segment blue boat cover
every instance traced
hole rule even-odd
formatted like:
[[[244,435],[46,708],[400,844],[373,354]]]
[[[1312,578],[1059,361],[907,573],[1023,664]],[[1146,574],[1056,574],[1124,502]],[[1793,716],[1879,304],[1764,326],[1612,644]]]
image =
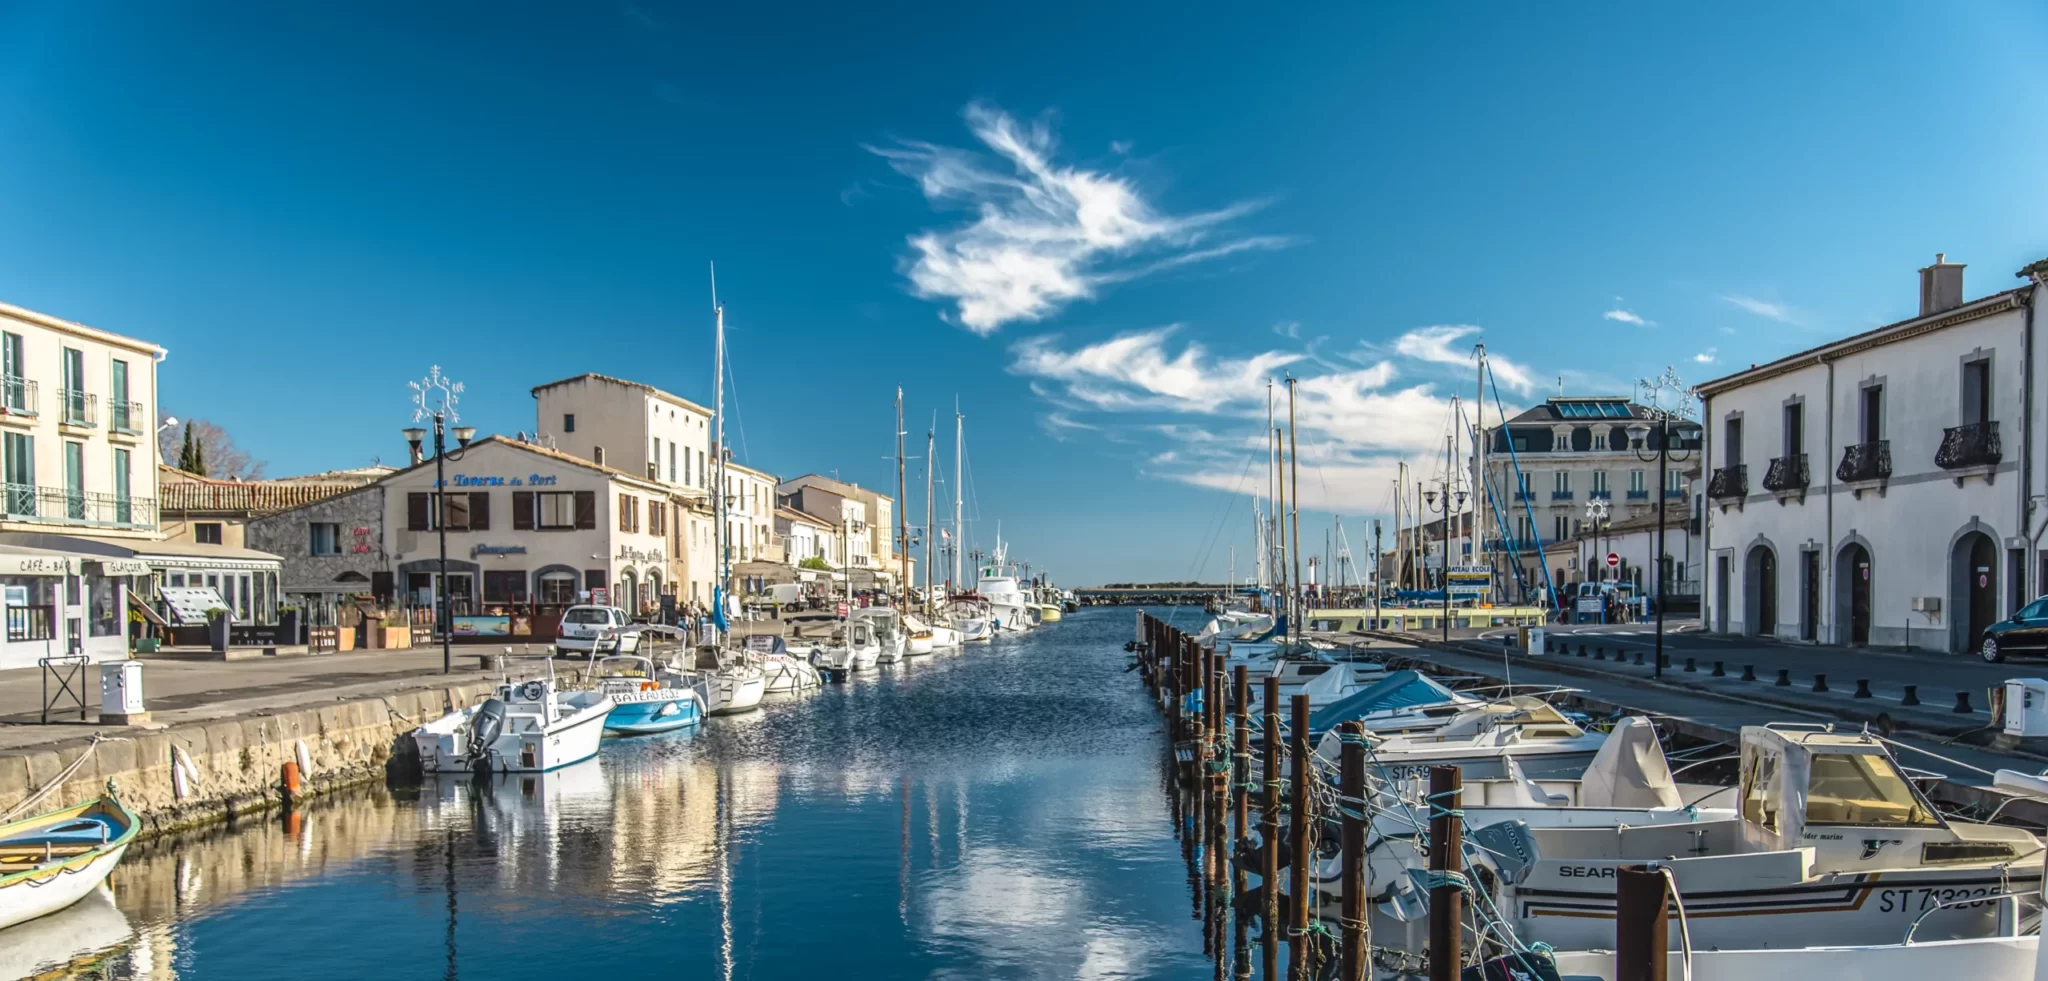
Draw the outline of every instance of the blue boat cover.
[[[1400,670],[1369,687],[1316,710],[1310,715],[1310,729],[1312,733],[1326,732],[1343,722],[1362,718],[1374,712],[1411,706],[1438,704],[1450,701],[1455,695],[1451,690],[1414,670]]]

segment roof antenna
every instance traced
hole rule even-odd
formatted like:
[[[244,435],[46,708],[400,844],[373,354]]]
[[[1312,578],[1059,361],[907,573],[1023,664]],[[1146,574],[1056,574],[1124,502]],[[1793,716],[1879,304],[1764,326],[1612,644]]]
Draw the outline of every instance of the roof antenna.
[[[1562,374],[1558,374],[1558,397],[1564,397],[1564,383]]]

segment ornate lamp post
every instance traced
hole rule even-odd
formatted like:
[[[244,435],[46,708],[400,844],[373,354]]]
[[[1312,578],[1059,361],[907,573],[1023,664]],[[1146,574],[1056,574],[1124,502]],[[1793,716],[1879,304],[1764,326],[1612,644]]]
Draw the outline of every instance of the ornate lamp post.
[[[1665,583],[1667,578],[1666,517],[1669,464],[1675,459],[1681,462],[1691,458],[1689,453],[1674,456],[1671,446],[1672,420],[1690,418],[1696,392],[1681,381],[1672,368],[1667,367],[1666,373],[1655,380],[1643,379],[1637,384],[1642,390],[1649,421],[1639,421],[1628,426],[1632,450],[1637,458],[1646,463],[1654,458],[1658,463],[1658,487],[1655,495],[1658,518],[1655,579],[1656,625],[1656,652],[1654,676],[1661,677],[1664,666]],[[1660,437],[1653,456],[1646,456],[1644,451],[1653,424]],[[1663,403],[1667,393],[1677,396],[1675,405],[1667,407]]]
[[[435,364],[425,378],[409,383],[415,408],[413,419],[415,424],[431,417],[436,478],[434,494],[429,514],[438,533],[439,545],[438,578],[435,590],[435,626],[442,636],[444,674],[452,672],[452,622],[447,596],[447,546],[445,504],[445,461],[452,456],[444,448],[448,425],[459,421],[456,406],[464,385],[443,377]],[[452,431],[459,444],[451,458],[459,461],[476,434],[475,427],[454,426]],[[422,451],[426,430],[415,426],[404,429],[403,433],[415,455]]]
[[[1426,504],[1429,512],[1444,515],[1443,532],[1441,536],[1443,558],[1439,584],[1443,592],[1442,621],[1442,634],[1444,643],[1448,644],[1448,634],[1451,611],[1448,583],[1449,560],[1448,553],[1451,535],[1450,524],[1452,517],[1463,508],[1467,498],[1467,492],[1462,489],[1454,489],[1454,482],[1447,478],[1442,491],[1432,489],[1425,492]],[[1440,495],[1442,499],[1442,508],[1436,506]]]

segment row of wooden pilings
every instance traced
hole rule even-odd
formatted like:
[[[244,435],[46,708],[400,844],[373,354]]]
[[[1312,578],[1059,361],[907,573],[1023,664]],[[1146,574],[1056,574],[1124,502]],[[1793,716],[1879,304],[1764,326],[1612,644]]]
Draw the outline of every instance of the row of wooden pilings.
[[[1368,812],[1364,728],[1358,721],[1341,724],[1337,793],[1316,793],[1320,781],[1311,764],[1309,696],[1296,693],[1288,702],[1290,717],[1283,732],[1278,678],[1262,678],[1262,751],[1253,755],[1250,680],[1242,663],[1225,675],[1225,656],[1164,621],[1140,611],[1132,650],[1137,668],[1167,719],[1176,792],[1170,795],[1204,937],[1204,953],[1213,959],[1215,981],[1255,976],[1266,981],[1367,981],[1374,960],[1368,921],[1366,859]],[[1429,773],[1428,876],[1429,909],[1427,975],[1432,981],[1458,980],[1464,960],[1462,772],[1457,766],[1432,766]],[[1617,879],[1617,981],[1666,981],[1668,881],[1661,871],[1629,868]],[[1336,824],[1341,854],[1340,907],[1334,939],[1312,902],[1316,831]],[[1248,887],[1248,866],[1257,869],[1260,886]],[[1279,950],[1284,939],[1288,951],[1283,975]],[[1287,865],[1285,894],[1276,888]],[[1256,842],[1250,834],[1252,820],[1259,822]],[[1258,924],[1254,959],[1251,925]]]

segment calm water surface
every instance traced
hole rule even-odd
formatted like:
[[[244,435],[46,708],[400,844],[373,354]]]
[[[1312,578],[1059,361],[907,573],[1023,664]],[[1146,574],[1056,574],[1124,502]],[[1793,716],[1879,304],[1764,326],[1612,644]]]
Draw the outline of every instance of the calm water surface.
[[[1132,633],[1132,609],[1086,610],[1032,634],[911,661],[742,718],[712,720],[699,732],[607,741],[599,759],[557,773],[478,784],[458,779],[348,793],[305,808],[294,828],[274,818],[138,851],[114,876],[114,895],[0,935],[0,979],[39,973],[104,978],[552,978],[593,974],[671,978],[1190,978],[1209,971],[1167,805],[1160,724],[1119,648]]]

